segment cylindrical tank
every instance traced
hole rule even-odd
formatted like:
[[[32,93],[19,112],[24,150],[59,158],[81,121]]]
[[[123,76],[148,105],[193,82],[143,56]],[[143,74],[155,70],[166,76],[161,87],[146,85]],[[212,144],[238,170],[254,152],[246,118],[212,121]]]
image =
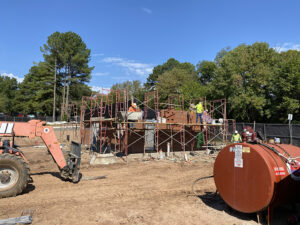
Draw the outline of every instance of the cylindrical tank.
[[[224,201],[231,207],[236,210],[241,212],[248,213],[258,212],[265,209],[269,206],[273,206],[291,201],[300,196],[300,176],[299,172],[300,158],[300,148],[295,146],[282,144],[275,145],[270,143],[266,145],[245,143],[235,143],[227,146],[221,150],[216,159],[214,166],[214,178],[216,187]],[[296,162],[292,163],[288,163],[284,157],[288,158],[294,158]],[[281,154],[285,157],[280,156]]]

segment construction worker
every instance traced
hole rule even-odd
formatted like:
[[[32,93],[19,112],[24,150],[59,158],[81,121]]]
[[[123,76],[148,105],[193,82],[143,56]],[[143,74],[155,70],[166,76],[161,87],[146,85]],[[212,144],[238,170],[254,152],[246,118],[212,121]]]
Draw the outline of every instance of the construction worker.
[[[129,108],[128,112],[136,112],[137,111],[137,107],[136,103],[132,103],[130,107]]]
[[[203,113],[202,117],[204,121],[204,123],[206,123],[211,124],[212,122],[212,120],[209,114],[207,109],[203,111]]]
[[[128,110],[128,114],[129,113],[137,112],[137,107],[136,103],[132,103]],[[132,128],[134,128],[134,123],[129,123],[129,127]]]
[[[192,123],[195,111],[195,105],[194,104],[190,104],[189,110],[187,114],[188,122],[188,123]]]
[[[236,129],[235,132],[232,136],[231,141],[231,142],[235,143],[239,143],[242,142],[241,136],[240,135]]]
[[[196,106],[196,123],[198,123],[198,118],[200,118],[200,122],[201,124],[203,123],[202,116],[204,110],[203,107],[202,102],[199,102]]]

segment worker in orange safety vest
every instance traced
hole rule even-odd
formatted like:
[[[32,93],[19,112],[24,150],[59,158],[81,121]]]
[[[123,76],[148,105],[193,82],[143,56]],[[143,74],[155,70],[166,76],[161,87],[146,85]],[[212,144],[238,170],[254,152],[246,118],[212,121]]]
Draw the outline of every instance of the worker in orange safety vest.
[[[130,107],[129,108],[128,112],[136,112],[137,111],[137,107],[136,103],[132,103]]]

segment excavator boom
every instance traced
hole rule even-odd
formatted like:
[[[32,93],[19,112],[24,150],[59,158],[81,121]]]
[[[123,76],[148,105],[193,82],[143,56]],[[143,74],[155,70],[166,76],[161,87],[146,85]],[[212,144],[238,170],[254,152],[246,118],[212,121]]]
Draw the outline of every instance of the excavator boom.
[[[81,146],[73,141],[72,143],[71,150],[67,158],[65,158],[59,144],[55,134],[53,128],[49,126],[45,126],[46,123],[44,121],[36,120],[31,120],[28,122],[0,122],[0,137],[28,137],[31,139],[36,137],[40,137],[43,141],[49,150],[52,156],[59,168],[61,172],[61,176],[66,179],[70,179],[74,181],[74,182],[78,182],[79,178],[79,171],[81,152]],[[9,147],[14,148],[14,145]],[[1,148],[0,153],[1,155]]]

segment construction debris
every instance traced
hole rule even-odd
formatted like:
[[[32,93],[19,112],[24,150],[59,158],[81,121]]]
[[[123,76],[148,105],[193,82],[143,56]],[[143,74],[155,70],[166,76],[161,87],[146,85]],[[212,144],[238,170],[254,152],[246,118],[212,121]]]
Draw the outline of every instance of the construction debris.
[[[24,216],[13,218],[11,218],[0,220],[0,225],[6,225],[23,224],[31,224],[32,222],[32,216],[30,215],[28,216]]]
[[[91,176],[87,177],[83,177],[82,176],[81,181],[92,180],[104,179],[107,177],[105,176]]]

